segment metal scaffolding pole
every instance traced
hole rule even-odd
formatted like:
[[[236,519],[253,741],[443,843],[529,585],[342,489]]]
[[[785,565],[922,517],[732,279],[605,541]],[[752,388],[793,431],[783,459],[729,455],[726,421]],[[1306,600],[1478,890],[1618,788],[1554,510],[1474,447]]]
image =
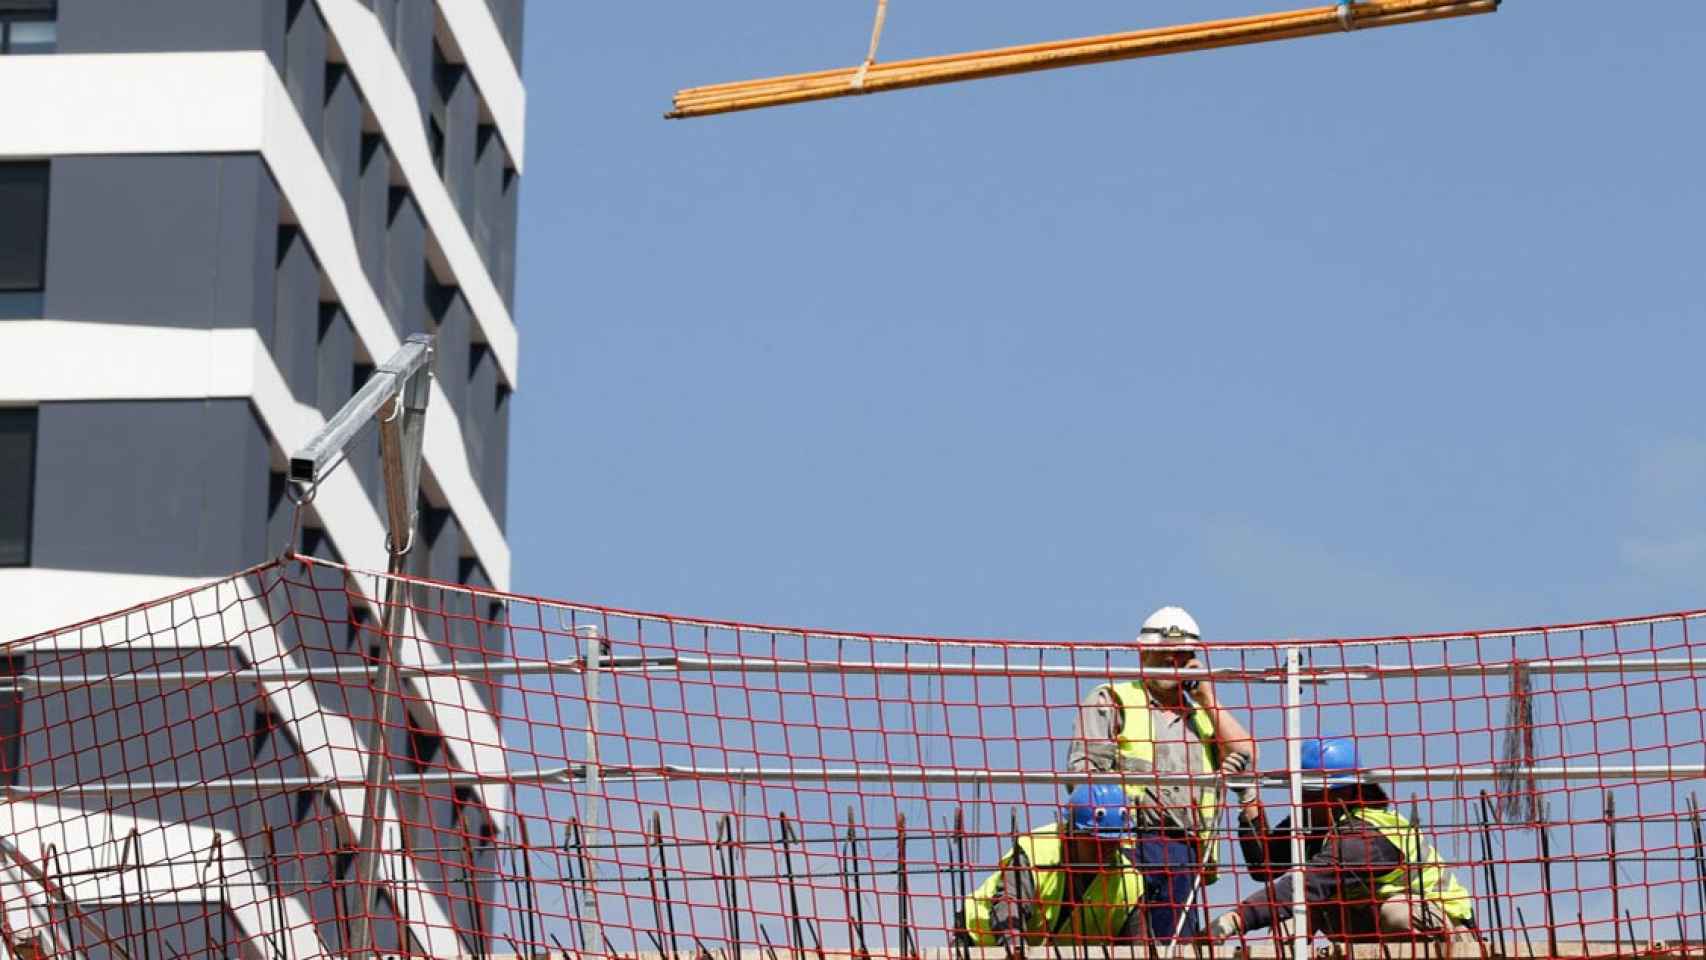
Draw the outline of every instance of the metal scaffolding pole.
[[[1305,782],[1301,761],[1302,738],[1300,652],[1297,647],[1288,647],[1285,652],[1285,667],[1287,680],[1285,688],[1285,717],[1290,806],[1292,811],[1292,826],[1290,842],[1290,856],[1293,873],[1292,896],[1292,960],[1307,960],[1311,934],[1303,875],[1306,861],[1305,846],[1306,815],[1303,806],[1303,793]]]
[[[301,488],[311,492],[348,454],[355,441],[372,422],[378,422],[387,527],[388,573],[383,609],[383,647],[377,669],[369,672],[373,714],[355,870],[362,910],[353,918],[350,946],[357,957],[377,952],[374,941],[374,914],[378,901],[377,875],[390,782],[387,733],[397,726],[392,716],[400,682],[395,641],[405,630],[408,609],[407,582],[401,579],[415,536],[426,410],[430,395],[433,340],[430,335],[413,335],[369,379],[367,383],[290,460],[290,478]]]

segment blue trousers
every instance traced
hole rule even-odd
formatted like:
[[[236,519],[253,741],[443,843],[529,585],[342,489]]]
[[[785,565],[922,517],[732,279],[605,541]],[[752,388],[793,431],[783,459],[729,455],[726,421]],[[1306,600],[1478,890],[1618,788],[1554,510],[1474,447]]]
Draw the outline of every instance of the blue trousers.
[[[1194,904],[1187,905],[1201,869],[1191,843],[1155,833],[1144,833],[1137,836],[1135,858],[1144,879],[1144,910],[1148,935],[1155,943],[1163,945],[1172,939],[1177,929],[1181,939],[1194,937],[1200,930],[1198,906]],[[1205,895],[1199,891],[1197,900]]]

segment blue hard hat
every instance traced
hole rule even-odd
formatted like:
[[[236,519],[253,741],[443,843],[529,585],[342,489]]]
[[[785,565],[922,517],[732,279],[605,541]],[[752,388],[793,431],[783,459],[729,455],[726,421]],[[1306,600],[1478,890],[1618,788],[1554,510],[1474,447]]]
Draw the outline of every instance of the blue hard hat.
[[[1109,782],[1077,786],[1069,794],[1063,816],[1069,832],[1102,836],[1120,836],[1132,832],[1134,824],[1127,794],[1121,786]]]
[[[1360,766],[1354,741],[1349,738],[1313,738],[1302,741],[1300,751],[1302,772],[1328,774],[1324,779],[1328,787],[1346,786],[1361,783]]]

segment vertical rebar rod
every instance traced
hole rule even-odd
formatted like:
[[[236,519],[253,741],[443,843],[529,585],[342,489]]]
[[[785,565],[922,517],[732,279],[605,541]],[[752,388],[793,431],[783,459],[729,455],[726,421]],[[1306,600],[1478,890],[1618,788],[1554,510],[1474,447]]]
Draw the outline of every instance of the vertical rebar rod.
[[[738,894],[738,884],[736,878],[736,858],[734,848],[734,830],[731,817],[725,813],[719,822],[719,846],[714,858],[724,858],[724,880],[727,892],[729,917],[729,934],[732,953],[736,957],[740,956],[742,948]]]
[[[853,807],[849,805],[847,809],[847,828],[848,864],[852,881],[852,929],[856,936],[859,957],[870,957],[863,914],[863,897],[861,879],[862,870],[860,864],[855,820]]]
[[[1612,899],[1612,909],[1611,920],[1614,943],[1614,952],[1618,954],[1622,953],[1622,938],[1619,920],[1621,914],[1620,893],[1618,887],[1615,795],[1609,791],[1603,791],[1603,812],[1606,836],[1608,882]]]
[[[486,954],[484,933],[480,920],[481,908],[478,898],[476,882],[474,878],[474,857],[465,804],[459,807],[457,815],[458,829],[460,833],[463,858],[462,867],[462,881],[469,914],[469,920],[472,936],[473,954],[476,960],[485,960]]]
[[[1691,792],[1689,801],[1693,839],[1694,862],[1697,884],[1697,894],[1701,918],[1701,940],[1706,943],[1706,840],[1703,836],[1700,808],[1696,795]]]
[[[1006,906],[1008,919],[1014,920],[1018,917],[1017,896],[1010,874],[1006,872],[1009,867],[1015,869],[1023,851],[1020,840],[1018,808],[1010,808],[1010,831],[1012,843],[1006,864],[1002,866],[1003,875],[1001,881],[1002,896]],[[1001,933],[1009,960],[1025,960],[1025,932],[1010,925]]]
[[[782,852],[788,897],[789,943],[792,956],[797,960],[804,950],[804,937],[801,926],[801,914],[793,867],[791,849],[792,833],[786,812],[781,812],[779,816]]]
[[[585,938],[586,930],[582,920],[580,906],[581,901],[580,886],[584,879],[580,874],[578,853],[574,847],[578,821],[572,817],[565,826],[563,841],[559,851],[568,858],[559,871],[569,879],[562,889],[565,909],[570,925],[570,935],[579,950],[584,952],[590,949]]]
[[[1290,798],[1293,820],[1291,835],[1291,867],[1294,873],[1292,908],[1293,925],[1292,960],[1308,960],[1310,933],[1305,886],[1301,879],[1305,861],[1305,812],[1303,808],[1303,775],[1301,759],[1302,737],[1302,692],[1299,649],[1294,646],[1286,648],[1285,716]]]
[[[528,924],[528,948],[530,952],[539,949],[542,945],[543,921],[538,906],[531,855],[530,839],[525,816],[520,816],[518,820],[519,832],[521,838],[522,872],[525,887]]]
[[[597,894],[585,837],[578,817],[570,820],[573,829],[574,847],[572,855],[578,865],[582,893],[577,913],[583,946],[583,950],[593,949],[589,945],[594,943],[594,933],[603,936],[596,910]]]
[[[1479,794],[1479,809],[1484,861],[1484,871],[1488,886],[1488,897],[1500,956],[1509,957],[1506,939],[1501,898],[1491,836],[1491,804],[1486,790],[1481,790]]]
[[[918,944],[915,932],[912,928],[909,883],[907,868],[907,848],[906,819],[904,814],[898,814],[897,819],[897,893],[899,901],[899,937],[901,956],[906,957],[916,957]]]
[[[1520,905],[1515,907],[1517,917],[1524,942],[1526,946],[1528,958],[1533,958],[1537,956],[1526,919],[1526,917]]]
[[[677,956],[679,949],[667,861],[667,853],[662,834],[661,814],[654,809],[652,822],[653,834],[659,861],[658,866],[663,894],[663,902],[671,957]]]
[[[954,928],[953,937],[961,960],[970,960],[969,937],[965,930],[965,905],[970,893],[970,882],[968,874],[970,866],[967,856],[966,834],[963,808],[956,806],[953,817],[954,848],[951,854],[954,863],[952,888],[953,904],[950,912]]]
[[[117,873],[119,898],[121,915],[121,927],[127,953],[135,950],[131,923],[126,878],[129,868],[129,861],[131,856],[132,838],[138,835],[134,828],[126,837],[121,848],[120,864]],[[223,867],[222,858],[219,862]]]
[[[1543,802],[1538,812],[1540,820],[1537,824],[1541,874],[1549,955],[1555,958],[1559,956],[1553,886],[1550,832],[1550,802]]]
[[[150,895],[147,865],[143,862],[140,835],[138,831],[137,840],[138,868],[137,866],[139,919],[143,920],[143,928],[141,932],[141,951],[143,960],[152,960],[152,950],[150,932],[146,923],[149,895]]]
[[[230,894],[225,861],[224,840],[218,839],[219,884],[221,908],[220,913],[221,945],[220,957],[228,956],[233,943],[230,930],[231,906]],[[241,958],[241,947],[236,951]]]
[[[265,823],[262,833],[266,866],[265,879],[268,884],[275,928],[273,937],[268,940],[275,960],[285,960],[288,956],[284,940],[288,926],[283,910],[283,884],[277,861],[274,830],[270,823]],[[267,807],[264,800],[261,804],[263,819],[266,815]]]

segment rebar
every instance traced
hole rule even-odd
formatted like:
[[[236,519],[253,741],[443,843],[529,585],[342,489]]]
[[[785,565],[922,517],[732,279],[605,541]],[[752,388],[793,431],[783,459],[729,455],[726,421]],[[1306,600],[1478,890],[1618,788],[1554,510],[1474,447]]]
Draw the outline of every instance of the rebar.
[[[1487,879],[1490,905],[1498,946],[1499,956],[1504,957],[1509,956],[1505,938],[1500,891],[1493,851],[1490,822],[1492,818],[1490,803],[1487,791],[1481,790],[1479,796],[1480,824],[1483,846],[1485,873]]]
[[[801,925],[801,912],[794,875],[791,851],[791,831],[786,811],[779,814],[781,843],[789,902],[789,912],[790,948],[796,959],[804,950],[804,938]]]
[[[1620,954],[1622,949],[1620,928],[1618,919],[1621,914],[1617,867],[1618,863],[1618,854],[1616,832],[1615,795],[1609,791],[1603,791],[1603,813],[1606,836],[1606,845],[1608,856],[1607,872],[1612,901],[1612,913],[1611,917],[1615,951]]]

